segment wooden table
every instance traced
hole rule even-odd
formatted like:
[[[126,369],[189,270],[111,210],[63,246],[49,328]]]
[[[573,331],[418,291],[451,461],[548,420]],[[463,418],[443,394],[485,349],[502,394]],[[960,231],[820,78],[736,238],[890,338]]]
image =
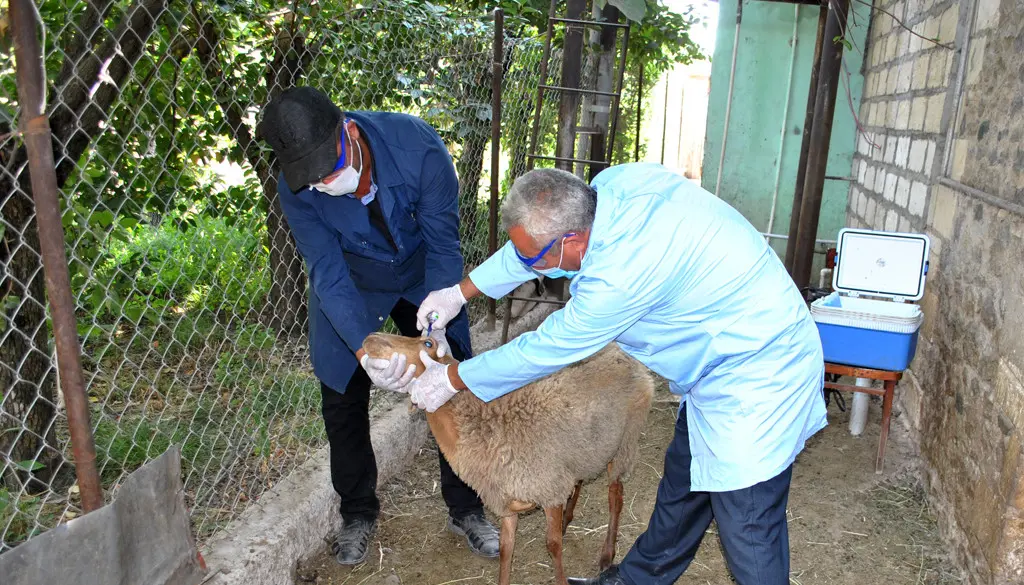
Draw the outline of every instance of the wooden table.
[[[875,468],[875,473],[881,473],[884,459],[886,444],[890,426],[892,405],[896,384],[902,378],[903,372],[854,367],[826,362],[825,367],[826,374],[832,374],[842,376],[879,380],[883,382],[883,388],[863,387],[826,381],[824,385],[827,389],[852,392],[860,392],[883,397],[883,411],[878,450]]]

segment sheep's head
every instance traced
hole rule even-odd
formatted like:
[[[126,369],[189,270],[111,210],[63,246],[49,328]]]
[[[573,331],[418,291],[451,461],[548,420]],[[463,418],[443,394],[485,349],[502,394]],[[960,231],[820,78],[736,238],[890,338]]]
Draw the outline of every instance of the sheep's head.
[[[451,364],[454,360],[448,355],[438,360],[437,355],[438,345],[435,340],[427,337],[407,337],[399,335],[380,333],[373,333],[365,338],[362,347],[365,352],[372,358],[389,359],[393,353],[398,353],[406,356],[407,364],[415,364],[417,377],[426,370],[419,357],[419,351],[425,351],[432,359]]]

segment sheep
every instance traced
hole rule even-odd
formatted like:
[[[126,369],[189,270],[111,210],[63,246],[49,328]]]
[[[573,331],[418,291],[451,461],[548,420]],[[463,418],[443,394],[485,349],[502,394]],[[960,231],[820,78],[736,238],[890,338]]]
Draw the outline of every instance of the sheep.
[[[509,585],[518,514],[542,507],[547,521],[547,547],[553,562],[557,585],[567,585],[562,562],[562,539],[570,522],[583,482],[608,472],[610,520],[599,562],[602,571],[613,561],[623,497],[622,479],[632,470],[640,437],[652,400],[655,382],[647,368],[626,354],[613,342],[591,357],[488,403],[464,390],[426,418],[435,440],[457,475],[477,492],[487,508],[501,518],[499,549],[499,585]],[[436,360],[437,344],[432,339],[373,333],[364,340],[363,350],[372,357],[388,358],[394,351],[405,355],[420,376],[425,369],[418,355],[421,349]],[[450,364],[457,362],[448,355],[438,361]]]

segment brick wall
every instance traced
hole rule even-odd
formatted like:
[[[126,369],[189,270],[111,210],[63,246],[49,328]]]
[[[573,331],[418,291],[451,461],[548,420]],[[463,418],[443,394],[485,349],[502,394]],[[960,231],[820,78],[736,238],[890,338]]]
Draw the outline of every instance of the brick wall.
[[[943,532],[973,585],[1024,583],[1024,464],[1021,448],[1024,429],[1024,266],[1024,0],[884,0],[875,2],[865,60],[865,90],[859,115],[865,134],[859,137],[848,207],[848,225],[873,229],[927,233],[931,239],[930,271],[922,304],[925,313],[916,358],[898,393],[904,416],[917,437],[931,499],[942,521]],[[891,13],[920,35],[950,46],[952,50],[913,35],[881,10]]]

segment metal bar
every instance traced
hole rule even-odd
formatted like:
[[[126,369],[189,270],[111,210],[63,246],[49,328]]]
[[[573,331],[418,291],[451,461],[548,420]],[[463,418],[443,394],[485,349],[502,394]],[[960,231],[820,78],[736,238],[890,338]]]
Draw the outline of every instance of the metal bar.
[[[607,26],[623,28],[628,28],[629,24],[596,21],[576,19],[558,17],[550,19],[554,22],[559,22],[584,25],[599,26],[603,27]]]
[[[506,303],[506,307],[503,319],[502,333],[500,339],[500,345],[507,343],[511,319],[512,305],[512,300],[508,299]]]
[[[619,113],[619,109],[624,80],[624,74],[628,51],[628,47],[630,28],[627,26],[624,31],[622,43],[623,43],[622,57],[619,65],[617,89],[617,93],[612,99],[613,103],[612,108],[613,111],[610,128],[607,140],[608,140],[606,159],[609,165],[611,163],[614,150]],[[638,116],[637,129],[637,135],[639,138],[639,118]],[[641,99],[638,94],[638,110]]]
[[[564,87],[549,85],[540,85],[539,87],[547,90],[562,91],[598,95],[609,97],[613,97],[617,94],[613,92],[607,92],[596,90],[581,88]]]
[[[50,306],[60,381],[64,397],[75,466],[83,510],[87,513],[103,507],[103,493],[96,465],[96,455],[80,357],[80,350],[67,261],[52,146],[52,137],[44,103],[45,74],[41,48],[37,35],[36,13],[32,0],[10,0],[9,7],[15,46],[17,88],[21,107],[21,130],[29,161],[29,170],[48,298]]]
[[[775,239],[788,240],[789,236],[781,234],[765,233],[761,233],[762,236],[769,239]],[[837,240],[816,239],[815,242],[816,244],[827,245],[833,245],[837,243]]]
[[[734,87],[736,67],[741,35],[743,0],[737,0],[736,9],[736,18],[728,86],[725,109],[725,114],[723,123],[722,140],[718,162],[714,193],[715,197],[721,197],[720,190],[721,182],[724,170],[729,132],[729,125],[731,118],[731,109],[734,93]]]
[[[789,239],[784,258],[784,265],[792,277],[793,271],[793,259],[795,255],[795,245],[800,218],[800,212],[810,144],[810,137],[813,124],[822,50],[823,49],[825,27],[829,10],[823,6],[819,12],[814,54],[811,67],[809,89],[796,179],[794,191],[789,230]]]
[[[799,222],[791,275],[798,289],[803,290],[809,283],[814,244],[817,233],[833,122],[843,54],[843,44],[831,40],[843,35],[846,28],[850,0],[836,0],[830,7],[824,35],[826,41],[823,45],[814,113],[804,187],[801,204]]]
[[[561,73],[559,107],[555,148],[555,155],[562,157],[575,157],[575,136],[571,129],[576,126],[577,112],[579,107],[581,91],[574,91],[581,87],[583,42],[583,27],[567,27],[563,39],[562,66]],[[565,12],[568,18],[577,18],[583,14],[587,4],[587,0],[566,0]],[[571,164],[556,164],[557,168],[572,172],[573,168]]]
[[[682,168],[681,159],[681,139],[683,128],[685,104],[685,84],[680,90],[680,95],[679,102],[680,106],[679,119],[679,123],[677,133],[677,155],[676,168]]]
[[[607,164],[606,161],[599,161],[566,157],[562,157],[542,155],[537,155],[529,154],[527,158],[532,158],[548,160],[555,160],[559,162],[573,162],[581,164]]]
[[[492,99],[490,188],[488,244],[489,256],[495,254],[497,247],[497,222],[500,181],[499,182],[502,90],[504,59],[504,17],[502,8],[496,8],[494,12],[494,28],[492,74]],[[487,324],[492,330],[496,322],[496,300],[488,296],[487,303]]]
[[[663,100],[663,121],[661,137],[661,143],[660,164],[664,164],[667,128],[667,107],[669,83],[669,72],[666,72],[665,79],[665,86]]]
[[[824,387],[831,390],[836,390],[856,393],[857,392],[873,395],[884,396],[886,390],[867,387],[854,386],[832,382],[825,382]]]
[[[604,79],[602,65],[598,80],[599,88],[608,83],[615,94],[607,103],[607,112],[595,117],[595,120],[601,118],[606,132],[594,138],[590,145],[589,157],[593,160],[603,160],[607,163],[603,165],[591,165],[588,170],[588,180],[592,181],[594,177],[610,165],[613,149],[608,146],[614,144],[613,126],[612,116],[617,114],[623,88],[620,71],[612,71],[609,79]],[[625,27],[610,27],[602,29],[600,33],[601,63],[610,55],[614,67],[618,42],[618,28],[623,28],[625,37],[628,41],[629,28],[627,19]],[[608,4],[602,10],[601,15],[605,22],[616,23],[622,18],[621,12],[615,7]]]
[[[644,62],[641,56],[639,60],[639,67],[637,87],[637,103],[635,121],[635,133],[634,156],[634,162],[639,162],[639,156],[640,136],[642,113],[643,97],[644,66]]]
[[[567,302],[562,300],[557,300],[543,299],[532,297],[524,297],[508,296],[507,299],[511,301],[512,300],[517,300],[527,302],[533,302],[550,304],[563,305]]]
[[[549,10],[548,21],[544,51],[540,67],[539,80],[541,85],[546,83],[548,74],[548,62],[549,62],[553,31],[553,20],[558,0],[551,0]],[[529,153],[536,152],[537,143],[544,91],[542,87],[538,87],[533,123],[532,124]],[[533,166],[532,160],[528,158],[527,163],[527,171],[532,170]]]
[[[948,178],[944,177],[939,179],[939,183],[945,186],[955,190],[967,196],[984,202],[988,204],[1015,214],[1019,216],[1024,216],[1024,205],[1017,204],[1012,202],[1001,199],[978,189],[969,186]]]
[[[821,6],[824,4],[822,2],[815,0],[754,0],[767,3],[777,3],[794,4],[812,6]]]

